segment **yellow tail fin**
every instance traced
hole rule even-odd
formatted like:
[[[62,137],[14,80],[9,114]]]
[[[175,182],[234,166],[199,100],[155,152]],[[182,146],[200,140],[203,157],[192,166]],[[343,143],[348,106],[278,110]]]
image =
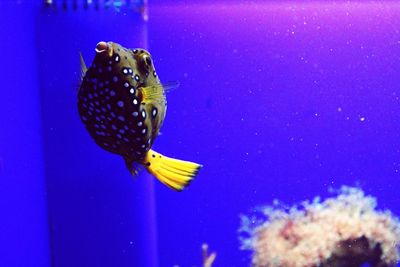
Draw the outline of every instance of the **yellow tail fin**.
[[[197,174],[199,170],[202,166],[198,164],[192,162],[175,159],[164,156],[150,149],[147,153],[143,163],[147,170],[157,178],[163,183],[169,187],[177,191],[181,191],[190,183],[193,178]]]

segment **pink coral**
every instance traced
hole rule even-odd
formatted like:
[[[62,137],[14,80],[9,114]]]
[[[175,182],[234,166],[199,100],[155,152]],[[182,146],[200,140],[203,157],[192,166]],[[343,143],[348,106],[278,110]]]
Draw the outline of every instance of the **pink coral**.
[[[316,201],[303,203],[300,209],[295,207],[288,211],[277,208],[267,208],[262,212],[267,216],[267,220],[254,227],[245,227],[250,236],[244,243],[244,247],[253,250],[252,266],[285,267],[341,266],[358,266],[367,261],[373,266],[394,266],[400,259],[399,245],[400,241],[400,222],[387,211],[376,211],[376,200],[370,196],[365,196],[362,190],[355,188],[343,187],[339,195],[334,198],[329,198],[322,202]],[[251,220],[247,218],[247,226],[251,225]]]

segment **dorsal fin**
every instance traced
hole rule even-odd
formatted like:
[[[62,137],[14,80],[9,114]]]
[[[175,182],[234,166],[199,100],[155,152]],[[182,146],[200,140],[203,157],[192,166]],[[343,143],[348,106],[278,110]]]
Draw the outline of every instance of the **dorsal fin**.
[[[81,73],[81,80],[83,80],[83,78],[87,71],[87,68],[83,58],[82,53],[79,53],[80,57]]]

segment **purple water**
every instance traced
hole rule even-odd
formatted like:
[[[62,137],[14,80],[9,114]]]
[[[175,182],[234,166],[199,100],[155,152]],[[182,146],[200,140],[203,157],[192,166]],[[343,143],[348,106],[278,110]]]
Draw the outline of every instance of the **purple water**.
[[[201,244],[205,242],[218,254],[214,267],[250,266],[250,252],[241,250],[237,231],[240,225],[239,215],[252,213],[254,207],[271,204],[276,199],[291,204],[318,196],[327,197],[329,188],[338,188],[342,185],[359,186],[367,193],[377,197],[379,209],[388,209],[400,217],[400,200],[398,192],[400,185],[400,4],[394,1],[370,2],[319,1],[250,2],[234,3],[150,1],[148,22],[129,12],[110,10],[79,10],[46,9],[40,5],[5,1],[0,7],[2,27],[3,61],[1,71],[4,81],[1,93],[2,131],[0,135],[0,206],[4,212],[0,225],[2,246],[0,266],[140,266],[144,267],[201,266]],[[168,106],[167,116],[153,149],[165,155],[202,163],[204,167],[188,189],[181,193],[174,192],[144,173],[132,180],[121,159],[101,149],[93,142],[80,121],[77,110],[76,88],[79,82],[79,51],[90,65],[96,43],[101,40],[118,42],[127,47],[145,47],[151,52],[158,75],[163,82],[179,81],[181,87],[167,94]]]
[[[271,203],[276,198],[290,204],[312,198],[317,195],[326,196],[329,187],[338,188],[343,184],[360,186],[369,193],[378,197],[379,206],[400,214],[400,200],[397,191],[399,187],[400,109],[399,103],[400,61],[400,4],[395,2],[375,3],[341,3],[315,2],[303,3],[297,2],[247,4],[212,4],[156,6],[150,10],[149,43],[159,74],[165,80],[179,79],[182,87],[169,95],[169,111],[162,131],[164,135],[157,140],[156,146],[159,150],[174,156],[200,161],[205,167],[186,193],[175,194],[156,184],[160,266],[192,266],[199,253],[200,244],[205,241],[219,254],[215,266],[249,266],[249,256],[238,250],[239,244],[236,231],[239,225],[238,214],[249,213],[254,206]]]

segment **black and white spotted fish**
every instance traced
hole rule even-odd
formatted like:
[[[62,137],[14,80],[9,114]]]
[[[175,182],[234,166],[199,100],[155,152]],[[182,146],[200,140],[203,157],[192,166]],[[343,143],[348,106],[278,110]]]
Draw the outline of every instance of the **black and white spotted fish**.
[[[127,49],[116,43],[110,42],[99,42],[96,47],[96,55],[91,66],[87,69],[81,55],[82,81],[78,94],[78,108],[81,119],[90,135],[100,147],[108,151],[122,156],[128,168],[133,175],[137,174],[137,164],[143,165],[146,169],[162,182],[175,190],[180,191],[185,188],[197,173],[201,165],[191,162],[174,159],[161,155],[151,149],[154,141],[158,134],[166,113],[166,106],[165,87],[161,83],[155,71],[150,53],[143,49]]]

